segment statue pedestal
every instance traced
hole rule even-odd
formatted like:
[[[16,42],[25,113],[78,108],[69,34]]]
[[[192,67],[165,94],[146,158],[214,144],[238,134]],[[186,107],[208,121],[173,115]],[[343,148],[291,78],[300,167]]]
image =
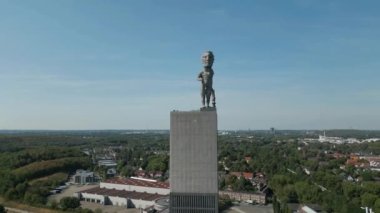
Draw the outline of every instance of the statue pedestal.
[[[208,108],[204,108],[199,111],[172,111],[170,115],[171,119],[170,128],[170,212],[173,213],[191,210],[200,210],[196,212],[218,212],[218,189],[217,166],[217,113],[213,106]]]
[[[216,111],[216,107],[202,107],[201,106],[200,111]]]

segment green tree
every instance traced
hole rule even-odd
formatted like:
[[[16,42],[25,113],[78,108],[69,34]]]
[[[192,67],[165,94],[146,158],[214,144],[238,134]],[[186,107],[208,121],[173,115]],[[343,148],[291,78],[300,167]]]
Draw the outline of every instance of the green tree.
[[[227,186],[233,186],[237,180],[237,177],[234,175],[229,175],[225,180],[226,187]]]
[[[24,183],[20,183],[16,185],[15,189],[17,192],[19,197],[23,197],[23,196],[27,189],[28,185],[26,181]]]
[[[133,176],[135,171],[132,166],[126,165],[128,166],[125,166],[122,168],[120,173],[122,176],[129,177]]]
[[[168,168],[168,164],[169,160],[168,156],[164,155],[155,155],[157,156],[153,156],[148,159],[148,163],[146,169],[146,170],[151,171],[157,171],[166,172],[167,168]]]
[[[307,203],[312,203],[316,202],[318,198],[318,194],[319,190],[317,186],[310,184],[304,181],[300,181],[302,182],[296,182],[294,186],[298,196],[300,202]]]
[[[18,195],[17,191],[13,188],[11,188],[7,190],[5,194],[5,198],[11,200],[17,199],[19,198]]]
[[[5,213],[6,211],[3,205],[0,204],[0,213]]]
[[[50,201],[47,205],[48,207],[54,209],[58,209],[58,202],[54,199]]]
[[[244,177],[241,177],[237,179],[233,185],[233,190],[238,191],[254,191],[254,189],[251,182],[250,181],[245,179]]]
[[[9,189],[14,187],[16,178],[11,172],[12,171],[6,170],[2,170],[4,171],[0,171],[0,192],[1,194],[5,194]]]
[[[286,185],[283,190],[281,195],[282,195],[282,198],[279,198],[285,201],[286,202],[294,203],[298,202],[298,196],[295,190],[294,185]]]
[[[343,192],[347,200],[357,197],[359,197],[361,193],[361,188],[357,184],[349,182],[344,182],[342,185]]]
[[[362,205],[365,206],[369,207],[373,207],[378,197],[379,196],[373,195],[375,194],[367,193],[368,192],[364,193],[361,197],[362,201]]]
[[[60,200],[60,205],[63,210],[71,209],[75,209],[79,207],[80,205],[80,200],[78,198],[72,197],[65,197]]]
[[[376,201],[374,205],[374,210],[373,208],[374,212],[380,212],[380,198],[379,198],[377,199],[376,200]]]
[[[223,178],[219,183],[219,189],[223,190],[225,188],[226,184],[225,178]]]
[[[373,175],[372,171],[368,170],[370,171],[365,170],[367,171],[363,171],[361,174],[361,175],[363,179],[363,181],[372,181],[373,179]]]
[[[102,180],[108,179],[107,178],[107,167],[103,166],[97,166],[95,169],[95,170],[99,175]]]
[[[32,205],[43,205],[45,204],[47,200],[46,196],[44,196],[37,192],[29,192],[29,191],[25,193],[24,198],[24,202],[25,202]]]
[[[380,184],[379,184],[375,182],[363,182],[362,187],[364,192],[368,192],[376,195],[380,195]]]
[[[98,208],[96,209],[95,209],[94,213],[102,213],[102,210]]]
[[[273,189],[275,190],[283,188],[284,186],[290,183],[292,183],[292,181],[289,176],[283,175],[274,175],[270,180],[270,184]]]
[[[228,195],[224,196],[220,196],[219,199],[218,203],[219,209],[220,212],[224,210],[225,210],[231,206],[232,206],[232,201]]]

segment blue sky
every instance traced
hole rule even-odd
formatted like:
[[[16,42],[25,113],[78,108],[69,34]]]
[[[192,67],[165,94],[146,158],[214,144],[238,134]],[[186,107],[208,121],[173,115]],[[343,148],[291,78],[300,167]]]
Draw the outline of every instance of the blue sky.
[[[174,109],[183,110],[192,110],[200,107],[200,85],[195,78],[202,68],[200,56],[206,49],[215,52],[214,75],[214,87],[216,91],[219,122],[219,129],[268,129],[272,127],[280,129],[324,129],[337,128],[380,129],[380,23],[380,1],[337,1],[331,0],[247,1],[156,1],[152,0],[126,1],[81,0],[41,1],[0,0],[0,129],[169,129],[169,112]]]

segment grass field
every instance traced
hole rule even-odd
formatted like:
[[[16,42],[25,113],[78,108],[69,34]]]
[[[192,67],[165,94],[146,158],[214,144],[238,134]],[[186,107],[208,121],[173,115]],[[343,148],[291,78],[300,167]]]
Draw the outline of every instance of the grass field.
[[[31,181],[29,181],[30,186],[31,185],[34,185],[39,184],[45,182],[52,183],[56,182],[57,183],[65,182],[67,180],[68,176],[68,174],[67,173],[59,172],[51,175],[45,176],[40,178],[34,179]]]
[[[16,202],[14,201],[10,201],[3,199],[5,198],[0,197],[0,202],[3,206],[13,208],[22,210],[27,211],[31,213],[62,213],[62,211],[60,211],[49,209],[44,208],[34,207]]]

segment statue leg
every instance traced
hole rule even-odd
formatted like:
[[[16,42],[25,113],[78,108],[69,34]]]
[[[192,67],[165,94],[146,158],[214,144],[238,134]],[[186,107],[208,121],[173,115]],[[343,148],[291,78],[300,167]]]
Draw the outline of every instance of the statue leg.
[[[201,91],[201,95],[202,107],[205,107],[205,100],[206,96],[204,88],[202,87]]]
[[[210,105],[210,100],[211,92],[209,89],[206,94],[207,103],[207,107],[211,106]]]
[[[214,107],[216,107],[216,101],[215,92],[213,88],[211,91],[212,99],[213,108]]]

